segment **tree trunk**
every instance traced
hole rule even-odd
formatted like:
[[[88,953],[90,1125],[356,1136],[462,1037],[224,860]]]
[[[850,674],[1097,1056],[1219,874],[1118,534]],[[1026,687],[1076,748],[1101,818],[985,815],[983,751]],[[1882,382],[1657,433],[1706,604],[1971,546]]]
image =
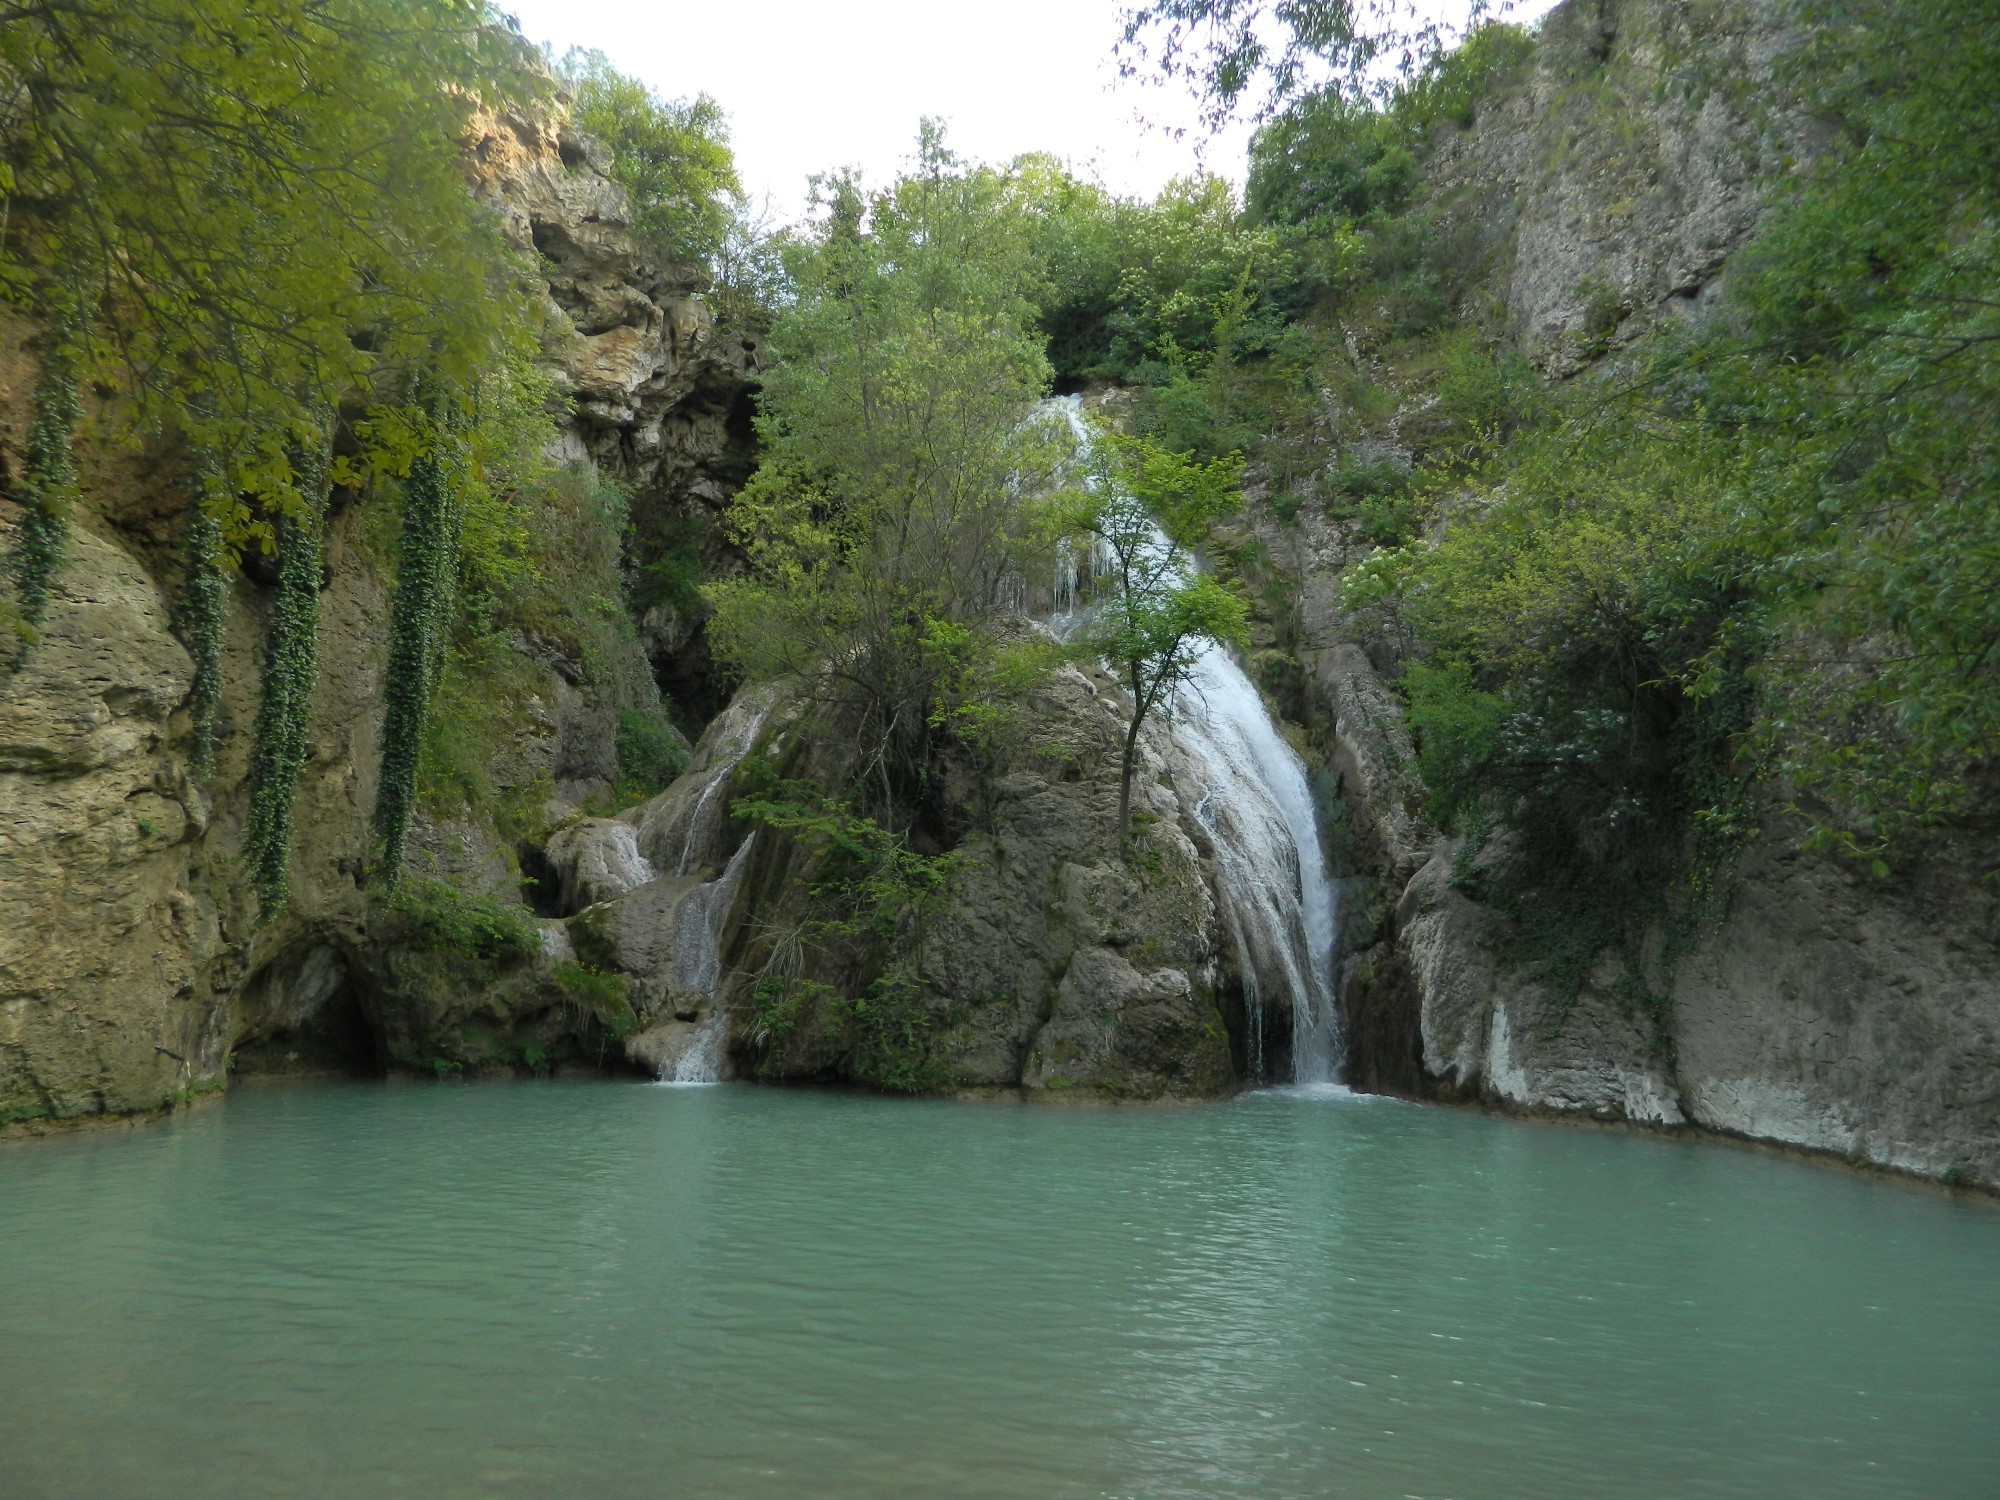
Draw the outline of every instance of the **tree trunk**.
[[[1131,793],[1136,755],[1136,746],[1144,714],[1143,709],[1135,709],[1124,741],[1121,771],[1121,782],[1117,824],[1119,844],[1121,851],[1129,834]]]

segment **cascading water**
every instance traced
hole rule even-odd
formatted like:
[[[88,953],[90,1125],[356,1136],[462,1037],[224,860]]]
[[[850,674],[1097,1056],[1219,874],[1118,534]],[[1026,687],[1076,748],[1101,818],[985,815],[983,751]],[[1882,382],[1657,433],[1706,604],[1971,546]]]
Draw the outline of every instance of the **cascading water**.
[[[691,874],[705,861],[706,847],[711,843],[717,821],[710,810],[722,811],[715,798],[757,739],[771,706],[769,696],[745,691],[733,701],[704,736],[694,766],[649,808],[638,827],[638,847],[657,870],[675,875]]]
[[[1313,799],[1303,763],[1274,725],[1257,690],[1226,650],[1211,645],[1169,707],[1169,729],[1202,783],[1194,799],[1197,816],[1215,844],[1222,876],[1225,916],[1242,961],[1246,1022],[1246,1059],[1253,1080],[1265,1081],[1263,1006],[1280,979],[1291,1001],[1293,1082],[1304,1086],[1334,1082],[1342,1051],[1334,999],[1336,899],[1320,845]],[[1066,554],[1058,559],[1050,622],[1059,635],[1069,634],[1083,619],[1077,584],[1079,560]],[[1078,397],[1055,397],[1044,406],[1065,422],[1083,446],[1091,440]],[[1102,573],[1102,554],[1092,558],[1092,573]]]
[[[755,836],[754,832],[737,848],[720,877],[693,890],[675,909],[670,982],[675,991],[700,993],[707,998],[707,1009],[692,1039],[660,1081],[676,1083],[711,1083],[719,1081],[727,1024],[726,1012],[716,997],[723,976],[720,951],[723,928],[736,895]]]
[[[1265,976],[1280,974],[1291,1000],[1293,1081],[1302,1085],[1334,1082],[1341,1059],[1334,991],[1335,896],[1319,841],[1311,791],[1302,762],[1274,726],[1254,685],[1222,648],[1212,647],[1196,662],[1191,680],[1174,701],[1170,729],[1203,781],[1196,799],[1197,815],[1217,848],[1230,924],[1243,958],[1249,1061],[1253,1077],[1261,1077],[1263,1063],[1262,1006]]]
[[[734,700],[704,736],[691,771],[652,804],[640,824],[638,839],[656,867],[680,878],[707,867],[726,845],[727,799],[720,794],[734,771],[754,746],[773,704],[769,693],[744,692]],[[727,1028],[727,1015],[717,996],[724,975],[720,952],[723,934],[755,837],[753,833],[736,847],[717,877],[688,891],[675,905],[667,979],[674,993],[705,997],[699,1023],[677,1056],[661,1063],[662,1083],[713,1083],[720,1079]]]

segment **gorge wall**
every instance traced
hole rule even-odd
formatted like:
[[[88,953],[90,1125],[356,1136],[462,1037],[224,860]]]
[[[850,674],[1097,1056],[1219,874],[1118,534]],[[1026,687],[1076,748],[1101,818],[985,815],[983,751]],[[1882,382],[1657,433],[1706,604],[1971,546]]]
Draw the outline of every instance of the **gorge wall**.
[[[1390,682],[1398,653],[1342,612],[1341,573],[1371,550],[1349,527],[1308,516],[1302,532],[1264,521],[1258,533],[1302,578],[1295,651],[1306,671],[1305,702],[1345,809],[1336,837],[1350,875],[1342,1001],[1350,1031],[1350,1080],[1359,1088],[1527,1111],[1713,1130],[1957,1182],[2000,1185],[2000,893],[1986,876],[2000,861],[2000,839],[1989,822],[1944,829],[1888,880],[1801,848],[1802,823],[1781,786],[1762,793],[1757,828],[1734,866],[1725,915],[1703,927],[1676,966],[1663,1017],[1614,999],[1618,965],[1608,959],[1571,1008],[1497,963],[1490,940],[1499,916],[1467,894],[1459,847],[1426,824],[1411,744]],[[1651,0],[1572,0],[1549,15],[1526,80],[1435,143],[1423,190],[1474,231],[1490,268],[1484,286],[1510,342],[1554,381],[1604,379],[1618,368],[1618,352],[1659,320],[1726,316],[1729,258],[1758,225],[1762,187],[1812,150],[1812,122],[1767,112],[1771,64],[1787,43],[1774,6],[1759,3],[1671,5]],[[1420,421],[1430,394],[1419,379],[1403,389],[1398,421]],[[1394,452],[1395,424],[1375,441]],[[1504,840],[1480,859],[1508,859]]]
[[[215,770],[203,784],[189,773],[191,659],[173,627],[186,456],[123,438],[116,394],[97,393],[78,445],[82,498],[40,640],[21,671],[0,680],[0,1122],[153,1111],[222,1085],[227,1072],[394,1066],[450,1070],[600,1062],[631,1018],[623,1003],[548,955],[516,953],[518,938],[475,935],[472,961],[445,951],[452,892],[495,900],[527,921],[538,845],[617,775],[618,713],[653,694],[650,666],[669,676],[701,651],[699,639],[666,605],[649,612],[636,646],[589,671],[559,642],[525,632],[513,643],[530,681],[517,725],[485,767],[496,807],[477,817],[421,817],[412,834],[410,866],[444,907],[385,904],[366,889],[390,599],[379,505],[336,489],[329,514],[312,747],[298,787],[290,905],[264,926],[241,858],[263,618],[273,605],[268,566],[254,555],[231,577]],[[757,344],[718,332],[688,278],[647,264],[625,226],[625,204],[596,147],[555,123],[481,118],[467,137],[473,180],[518,250],[540,256],[549,307],[544,354],[573,405],[563,442],[629,488],[641,560],[652,537],[701,524],[749,468],[747,404]],[[18,464],[33,373],[32,327],[12,318],[0,326],[0,452]],[[615,596],[621,579],[593,580]]]

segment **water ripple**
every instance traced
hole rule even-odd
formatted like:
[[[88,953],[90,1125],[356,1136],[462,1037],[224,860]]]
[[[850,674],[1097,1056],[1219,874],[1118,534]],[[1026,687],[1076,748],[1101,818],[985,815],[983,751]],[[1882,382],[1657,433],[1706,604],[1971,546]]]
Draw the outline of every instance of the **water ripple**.
[[[1066,1111],[898,1102],[807,1092],[540,1084],[515,1087],[365,1087],[253,1091],[157,1130],[0,1149],[0,1495],[34,1496],[379,1496],[1250,1497],[1985,1497],[2000,1467],[2000,1213],[1719,1148],[1520,1125],[1317,1090],[1274,1090],[1204,1110]]]

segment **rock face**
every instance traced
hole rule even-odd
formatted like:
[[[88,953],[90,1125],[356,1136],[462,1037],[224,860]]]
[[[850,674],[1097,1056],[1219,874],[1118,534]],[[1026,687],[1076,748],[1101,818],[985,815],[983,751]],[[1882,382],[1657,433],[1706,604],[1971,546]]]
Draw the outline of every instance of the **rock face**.
[[[1775,809],[1736,866],[1729,913],[1679,960],[1664,1016],[1640,1015],[1614,998],[1614,973],[1587,987],[1566,1013],[1540,988],[1498,970],[1482,937],[1489,915],[1451,885],[1456,848],[1438,839],[1401,888],[1393,913],[1362,932],[1342,971],[1355,1083],[1380,1091],[1675,1127],[1687,1125],[1815,1150],[1920,1175],[2000,1187],[2000,903],[1978,876],[1991,863],[1944,851],[1887,885],[1799,849],[1799,830]],[[1376,866],[1358,884],[1396,886],[1395,866]]]
[[[1991,827],[1942,836],[1919,864],[1884,883],[1799,849],[1799,830],[1774,797],[1736,867],[1729,910],[1679,959],[1665,1010],[1640,1015],[1614,998],[1615,973],[1596,975],[1571,1007],[1498,967],[1484,939],[1493,919],[1455,880],[1461,851],[1426,826],[1399,704],[1383,677],[1394,655],[1358,637],[1340,607],[1340,572],[1367,550],[1317,516],[1301,532],[1260,525],[1260,534],[1303,578],[1296,654],[1306,670],[1306,707],[1345,807],[1333,841],[1346,872],[1341,1000],[1349,1032],[1349,1081],[1361,1089],[1669,1128],[1697,1127],[1825,1152],[1917,1174],[2000,1188],[2000,894],[1980,877],[2000,860]],[[1763,0],[1683,6],[1652,0],[1571,0],[1550,14],[1531,77],[1463,134],[1444,139],[1429,173],[1437,197],[1476,222],[1497,264],[1495,287],[1510,335],[1553,376],[1574,375],[1659,317],[1703,316],[1720,304],[1719,271],[1758,222],[1757,179],[1781,153],[1811,144],[1797,122],[1760,118],[1751,106],[1785,38]]]
[[[762,356],[757,337],[718,329],[693,291],[706,280],[700,270],[651,265],[626,230],[626,209],[601,147],[560,124],[480,118],[471,141],[478,184],[499,211],[511,241],[540,254],[554,326],[568,331],[552,354],[561,383],[576,405],[568,451],[621,481],[631,495],[634,561],[642,579],[717,575],[728,563],[715,520],[754,466],[751,393]],[[699,617],[669,586],[647,587],[639,627],[664,693],[696,719],[707,720],[723,707]]]
[[[1797,851],[1795,830],[1776,812],[1739,867],[1735,898],[1727,919],[1681,967],[1673,996],[1676,1076],[1690,1120],[1710,1128],[1807,1146],[1909,1171],[2000,1185],[2000,893],[1982,878],[1993,862],[1993,839],[1934,845],[1923,863],[1886,884]]]
[[[806,853],[783,834],[732,826],[721,787],[745,753],[825,755],[822,743],[796,744],[796,708],[766,691],[745,695],[708,732],[686,777],[633,816],[656,864],[672,872],[571,919],[602,942],[608,964],[626,973],[642,1027],[626,1043],[633,1060],[671,1075],[709,1025],[717,1062],[742,1077],[844,1082],[913,1089],[1023,1090],[1033,1095],[1129,1099],[1212,1097],[1235,1088],[1231,1035],[1222,1013],[1240,996],[1217,924],[1212,850],[1174,788],[1172,744],[1163,733],[1148,734],[1136,805],[1150,817],[1140,853],[1128,860],[1116,852],[1117,747],[1122,726],[1108,686],[1066,667],[1035,692],[1020,714],[1027,735],[1003,761],[954,786],[961,805],[978,804],[976,821],[957,848],[961,863],[950,907],[927,932],[915,983],[886,1032],[879,1011],[857,1006],[838,952],[810,936]]]
[[[1565,376],[1633,337],[1656,317],[1703,318],[1717,306],[1727,256],[1756,227],[1766,183],[1811,142],[1807,123],[1767,111],[1773,64],[1787,44],[1780,5],[1772,0],[1703,0],[1685,5],[1652,0],[1568,0],[1549,14],[1537,35],[1534,65],[1523,85],[1482,109],[1475,130],[1442,130],[1425,175],[1435,199],[1475,222],[1485,245],[1500,252],[1496,291],[1504,298],[1509,333],[1543,369]]]
[[[169,748],[169,720],[186,693],[193,665],[166,628],[165,607],[141,568],[117,548],[89,535],[80,537],[50,606],[43,645],[0,703],[0,1118],[38,1114],[69,1100],[99,1101],[108,1110],[147,1107],[187,1087],[193,1075],[185,1060],[202,1039],[176,1002],[194,984],[209,925],[189,892],[190,844],[204,832],[207,808]]]
[[[1171,739],[1151,724],[1134,782],[1134,808],[1151,815],[1134,858],[1121,857],[1116,844],[1117,750],[1123,709],[1107,683],[1066,667],[1022,709],[1031,738],[990,782],[986,836],[967,839],[960,893],[925,956],[926,997],[944,1015],[934,1059],[958,1086],[1024,1088],[1046,1094],[1076,1091],[1107,1097],[1201,1097],[1230,1092],[1236,1077],[1223,1009],[1240,1010],[1240,984],[1232,984],[1214,889],[1214,852],[1181,791]]]
[[[373,801],[389,591],[358,506],[337,507],[329,522],[313,744],[297,793],[291,905],[262,927],[238,857],[248,810],[248,756],[269,591],[249,571],[232,579],[215,773],[199,787],[188,776],[190,659],[170,627],[182,485],[180,454],[127,451],[92,415],[78,443],[83,498],[41,640],[23,670],[0,683],[0,1123],[160,1109],[222,1084],[228,1072],[392,1065],[440,1072],[617,1061],[630,1005],[576,960],[562,926],[534,921],[521,861],[541,858],[516,828],[419,821],[408,852],[420,899],[408,910],[389,910],[362,890]],[[685,277],[647,265],[625,227],[625,206],[596,149],[559,125],[481,118],[467,136],[473,180],[517,248],[541,253],[552,310],[549,361],[577,404],[566,445],[629,488],[637,526],[665,531],[720,504],[749,461],[744,415],[756,346],[718,333]],[[617,701],[543,642],[519,642],[536,685],[514,739],[488,770],[501,793],[555,792],[557,802],[531,811],[536,829],[559,827],[616,772]],[[0,472],[18,460],[34,373],[31,326],[0,316]],[[603,840],[586,824],[564,835],[574,887],[598,898],[641,878],[629,827]],[[472,958],[455,949],[469,921],[502,927],[475,932]],[[19,516],[0,498],[0,532]]]

